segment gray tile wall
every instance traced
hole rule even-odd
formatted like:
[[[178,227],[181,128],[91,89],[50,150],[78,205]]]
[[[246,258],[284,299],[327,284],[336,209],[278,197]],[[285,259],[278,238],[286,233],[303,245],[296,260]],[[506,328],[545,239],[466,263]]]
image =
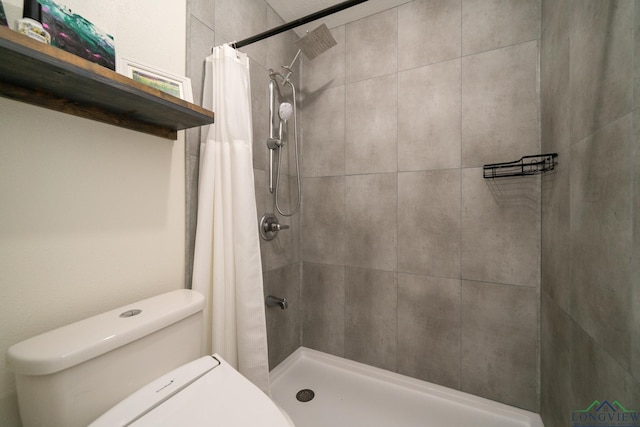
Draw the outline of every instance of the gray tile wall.
[[[482,179],[482,164],[507,161],[540,152],[538,77],[539,0],[417,0],[331,30],[339,45],[312,61],[303,62],[303,142],[304,206],[302,218],[302,341],[304,345],[535,411],[539,409],[538,340],[540,264],[540,179],[505,180],[499,184]]]
[[[210,54],[213,46],[251,36],[284,23],[280,17],[262,0],[188,0],[187,72],[192,81],[195,102],[200,104],[202,97],[202,87],[205,58]],[[300,289],[302,278],[300,251],[300,214],[291,219],[280,218],[281,223],[291,225],[291,229],[283,231],[277,239],[269,242],[261,241],[261,249],[264,277],[265,293],[288,298],[290,308],[284,311],[276,308],[267,308],[267,322],[270,366],[275,366],[298,347],[301,341],[301,318]],[[269,81],[268,68],[279,70],[281,65],[289,65],[296,52],[294,44],[297,37],[291,31],[242,48],[250,57],[252,108],[254,139],[253,150],[257,208],[257,219],[267,212],[274,212],[273,196],[268,192],[268,151],[265,144],[268,134],[268,109],[267,86]],[[185,281],[190,287],[196,222],[199,153],[200,135],[198,130],[192,130],[187,133],[186,156],[186,228],[187,248],[185,272],[187,277]],[[295,182],[290,175],[294,169],[293,150],[287,150],[284,160],[280,204],[288,211],[290,202],[296,200]],[[299,86],[299,68],[294,83]],[[293,135],[293,127],[289,125],[288,131]]]
[[[571,423],[571,411],[586,408],[594,399],[616,401],[635,409],[640,403],[640,279],[639,191],[640,105],[636,96],[640,88],[638,60],[640,51],[640,2],[636,0],[617,1],[581,0],[543,0],[542,5],[541,71],[541,114],[543,151],[559,152],[559,164],[557,172],[543,180],[541,335],[541,412],[546,427],[565,426]]]

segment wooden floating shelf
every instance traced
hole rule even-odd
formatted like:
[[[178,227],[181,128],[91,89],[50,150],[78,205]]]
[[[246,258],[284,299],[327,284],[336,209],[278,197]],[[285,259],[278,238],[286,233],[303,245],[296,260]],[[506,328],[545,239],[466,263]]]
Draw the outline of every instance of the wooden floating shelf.
[[[213,123],[214,112],[142,84],[104,67],[57,48],[34,40],[0,25],[0,96],[93,120],[173,140],[177,139],[177,131]]]

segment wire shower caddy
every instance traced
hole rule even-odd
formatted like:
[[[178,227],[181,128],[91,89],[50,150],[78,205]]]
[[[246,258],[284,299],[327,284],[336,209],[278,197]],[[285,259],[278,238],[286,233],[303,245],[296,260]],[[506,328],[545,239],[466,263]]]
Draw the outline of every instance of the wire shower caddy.
[[[483,165],[483,175],[484,179],[495,178],[525,176],[539,174],[554,170],[557,163],[558,153],[549,153],[545,154],[525,156],[516,161],[490,164]]]

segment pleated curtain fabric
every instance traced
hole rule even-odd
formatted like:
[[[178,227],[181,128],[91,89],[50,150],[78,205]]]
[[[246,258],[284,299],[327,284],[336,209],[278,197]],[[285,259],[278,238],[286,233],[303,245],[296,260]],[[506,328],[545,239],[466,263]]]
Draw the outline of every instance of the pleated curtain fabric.
[[[247,55],[225,45],[214,48],[213,54],[206,59],[206,69],[203,93],[203,106],[215,111],[215,123],[203,129],[200,150],[200,162],[197,223],[192,288],[202,293],[206,298],[204,351],[219,354],[242,374],[269,395],[269,373],[263,286],[253,169],[249,63]]]

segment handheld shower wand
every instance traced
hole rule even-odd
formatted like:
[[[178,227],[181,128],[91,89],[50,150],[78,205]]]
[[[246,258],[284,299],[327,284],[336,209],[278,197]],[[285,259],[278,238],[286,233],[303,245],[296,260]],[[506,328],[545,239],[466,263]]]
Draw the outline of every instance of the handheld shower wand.
[[[280,104],[278,112],[279,119],[278,130],[278,136],[276,139],[274,130],[270,128],[270,137],[267,142],[267,145],[270,151],[269,189],[272,194],[275,190],[273,177],[274,173],[273,169],[273,155],[275,150],[281,148],[284,144],[283,132],[284,126],[293,113],[293,108],[291,104],[287,102],[284,102]],[[280,156],[281,152],[279,150],[278,155]],[[274,126],[271,122],[270,127]]]
[[[290,118],[293,113],[293,109],[292,105],[288,102],[285,102],[281,103],[279,108],[279,112],[278,112],[280,120],[286,122]]]
[[[283,129],[286,124],[288,120],[291,116],[293,112],[293,108],[291,104],[287,102],[284,102],[280,104],[278,115],[279,115],[279,130],[278,128],[279,143],[277,144],[280,149],[284,144],[283,133]]]

